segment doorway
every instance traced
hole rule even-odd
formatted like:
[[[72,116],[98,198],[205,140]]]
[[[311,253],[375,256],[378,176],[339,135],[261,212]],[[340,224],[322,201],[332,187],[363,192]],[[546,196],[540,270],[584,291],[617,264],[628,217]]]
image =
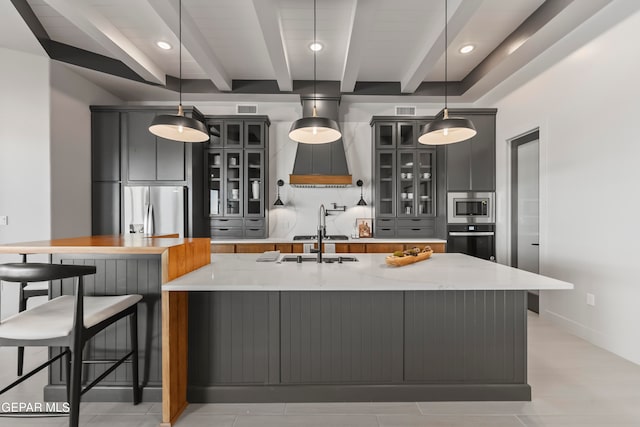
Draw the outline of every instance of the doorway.
[[[535,273],[539,273],[539,133],[538,129],[511,140],[511,266]],[[539,291],[533,290],[528,292],[528,309],[539,314]]]

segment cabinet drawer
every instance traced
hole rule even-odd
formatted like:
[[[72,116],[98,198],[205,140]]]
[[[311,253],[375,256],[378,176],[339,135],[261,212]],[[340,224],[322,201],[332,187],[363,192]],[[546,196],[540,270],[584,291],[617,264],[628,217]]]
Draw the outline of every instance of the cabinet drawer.
[[[244,221],[245,226],[248,227],[252,228],[256,228],[261,227],[259,228],[264,228],[265,224],[265,222],[264,218],[245,218]]]
[[[266,229],[263,227],[255,227],[247,226],[244,231],[244,237],[255,238],[262,238],[266,237]]]
[[[376,221],[376,226],[379,227],[394,227],[396,223],[396,219],[394,218],[377,218]]]
[[[216,239],[243,238],[243,231],[242,227],[211,227],[211,238]]]
[[[214,218],[216,219],[211,219],[210,222],[211,227],[222,227],[226,228],[231,227],[242,227],[243,225],[243,219],[241,218],[232,219],[226,218]]]
[[[411,228],[416,227],[434,227],[434,219],[430,218],[398,218],[396,225],[399,227],[407,227]]]
[[[397,237],[405,237],[409,238],[418,237],[432,237],[435,235],[435,231],[434,227],[430,226],[431,227],[397,227]]]
[[[383,227],[378,226],[374,231],[374,236],[377,237],[395,237],[396,235],[396,230],[395,226],[381,226]]]

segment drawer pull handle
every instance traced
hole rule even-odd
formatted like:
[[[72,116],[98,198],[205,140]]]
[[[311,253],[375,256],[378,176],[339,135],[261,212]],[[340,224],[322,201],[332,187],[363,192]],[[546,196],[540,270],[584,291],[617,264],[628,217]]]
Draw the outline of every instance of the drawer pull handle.
[[[251,231],[260,231],[260,229],[252,228],[248,229]]]
[[[389,231],[392,229],[388,228],[383,228],[381,230],[385,231]]]
[[[229,231],[229,229],[227,228],[220,228],[219,231]]]
[[[413,228],[410,230],[415,231],[421,231],[421,229],[419,228]]]
[[[227,219],[219,219],[220,222],[226,222],[230,220]]]

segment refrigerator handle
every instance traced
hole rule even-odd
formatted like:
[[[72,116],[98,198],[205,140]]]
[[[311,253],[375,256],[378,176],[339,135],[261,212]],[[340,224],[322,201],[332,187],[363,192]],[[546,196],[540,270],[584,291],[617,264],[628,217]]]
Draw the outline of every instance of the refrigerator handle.
[[[146,213],[144,219],[144,235],[147,236],[152,236],[154,232],[153,208],[153,207],[152,203],[147,205]]]

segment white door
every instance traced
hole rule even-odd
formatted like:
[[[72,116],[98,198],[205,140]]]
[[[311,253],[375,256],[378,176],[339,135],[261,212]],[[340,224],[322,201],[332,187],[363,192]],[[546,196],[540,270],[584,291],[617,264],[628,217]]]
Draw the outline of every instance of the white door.
[[[539,140],[536,139],[517,146],[517,225],[516,229],[517,235],[517,255],[516,266],[521,269],[536,273],[539,272],[539,155]]]

